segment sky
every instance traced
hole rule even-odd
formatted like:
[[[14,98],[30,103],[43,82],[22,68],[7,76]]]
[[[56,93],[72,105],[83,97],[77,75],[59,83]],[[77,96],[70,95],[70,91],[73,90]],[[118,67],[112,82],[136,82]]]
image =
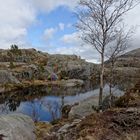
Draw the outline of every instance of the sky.
[[[0,5],[0,48],[5,49],[10,48],[10,44],[17,44],[21,48],[34,48],[41,51],[47,52],[52,54],[56,53],[63,54],[75,54],[85,59],[90,62],[96,62],[100,61],[98,54],[93,48],[87,45],[84,45],[79,36],[77,31],[74,26],[77,20],[74,14],[75,8],[77,4],[78,0],[4,0],[0,0],[1,4]],[[132,43],[133,49],[139,47],[140,41],[139,36],[140,38],[140,31],[139,27],[140,23],[140,6],[138,6],[130,12],[125,16],[125,22],[129,28],[131,26],[136,26],[138,27],[135,32]]]

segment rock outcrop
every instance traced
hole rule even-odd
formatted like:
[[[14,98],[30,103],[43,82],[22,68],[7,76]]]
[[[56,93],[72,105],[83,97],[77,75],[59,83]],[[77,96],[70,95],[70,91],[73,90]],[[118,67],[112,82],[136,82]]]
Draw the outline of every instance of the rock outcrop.
[[[93,70],[95,66],[93,63],[89,63],[79,57],[75,55],[58,55],[60,54],[53,55],[46,53],[41,52],[34,49],[18,49],[14,50],[10,49],[11,50],[0,50],[0,69],[5,70],[7,70],[21,82],[27,80],[31,81],[32,80],[49,80],[68,79],[81,79],[83,80],[90,79],[90,77],[93,72]]]
[[[34,123],[31,118],[22,114],[12,114],[8,115],[1,115],[0,118],[0,139],[3,140],[35,140],[36,138],[34,131],[35,131]]]
[[[89,115],[93,113],[94,111],[95,113],[94,106],[97,106],[98,104],[98,97],[94,96],[95,97],[89,98],[81,102],[77,105],[76,105],[73,107],[71,109],[69,113],[69,118],[84,118],[84,117]]]
[[[9,83],[14,84],[19,84],[20,83],[18,79],[12,75],[12,73],[6,70],[0,70],[0,84],[5,84]]]

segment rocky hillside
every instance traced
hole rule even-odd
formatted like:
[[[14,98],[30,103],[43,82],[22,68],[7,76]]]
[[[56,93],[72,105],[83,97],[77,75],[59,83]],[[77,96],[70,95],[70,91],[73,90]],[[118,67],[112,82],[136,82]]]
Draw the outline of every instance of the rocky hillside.
[[[46,80],[67,79],[80,79],[84,80],[91,79],[97,79],[99,75],[99,65],[91,63],[89,63],[79,57],[75,55],[64,55],[56,54],[52,55],[44,52],[38,51],[34,49],[24,49],[12,48],[8,50],[0,50],[0,82],[1,84],[12,83],[16,84],[18,83],[22,83],[25,81],[42,80],[42,81]],[[115,72],[116,78],[119,82],[124,83],[134,83],[134,84],[130,86],[134,86],[135,82],[140,78],[139,72],[140,74],[140,49],[136,49],[123,55],[119,57],[115,65]],[[108,71],[110,67],[109,63],[107,61],[106,63],[106,71]]]
[[[140,48],[139,48],[137,49],[136,49],[126,53],[118,58],[117,65],[120,67],[129,67],[140,68]]]
[[[55,54],[57,55],[51,55],[47,53],[41,52],[34,49],[24,49],[12,48],[8,50],[0,50],[0,82],[1,84],[12,83],[22,83],[23,81],[40,80],[46,80],[67,79],[74,79],[72,78],[79,79],[83,79],[81,80],[89,79],[92,72],[95,67],[95,65],[91,63],[89,63],[79,57],[75,55],[61,55]]]
[[[121,84],[127,83],[128,87],[127,85],[126,89],[130,87],[130,88],[134,86],[140,78],[140,73],[139,75],[140,71],[140,48],[138,49],[136,49],[132,51],[128,52],[123,55],[119,56],[115,64],[115,72],[114,70],[115,75],[115,79],[118,79],[119,82],[121,82]],[[106,63],[107,72],[110,68],[110,64],[108,60]]]

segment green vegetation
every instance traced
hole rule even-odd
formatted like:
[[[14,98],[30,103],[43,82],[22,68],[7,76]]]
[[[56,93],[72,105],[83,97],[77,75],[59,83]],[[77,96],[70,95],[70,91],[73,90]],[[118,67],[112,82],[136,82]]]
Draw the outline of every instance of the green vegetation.
[[[11,60],[10,63],[9,68],[11,69],[15,68],[15,66],[13,62]]]
[[[17,45],[13,44],[12,46],[11,44],[10,51],[11,53],[17,55],[21,55],[21,51]]]

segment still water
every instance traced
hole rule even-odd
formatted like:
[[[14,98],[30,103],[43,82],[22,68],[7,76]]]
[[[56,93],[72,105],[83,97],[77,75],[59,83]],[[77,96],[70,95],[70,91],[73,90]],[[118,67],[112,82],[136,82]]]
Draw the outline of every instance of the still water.
[[[50,87],[40,87],[36,89],[37,88],[29,88],[21,92],[22,91],[18,91],[16,94],[18,95],[16,97],[14,92],[11,96],[5,97],[4,98],[5,101],[0,105],[0,114],[7,114],[15,112],[18,113],[22,113],[27,115],[33,118],[33,120],[38,121],[52,121],[61,117],[61,111],[63,107],[64,106],[69,104],[70,105],[71,105],[84,100],[90,97],[93,97],[98,95],[99,91],[98,87],[88,86],[84,87],[76,87],[70,88]],[[108,94],[109,89],[107,85],[106,85],[104,89],[105,93],[103,94]],[[121,94],[123,93],[123,92],[115,88],[114,87],[114,92]]]

